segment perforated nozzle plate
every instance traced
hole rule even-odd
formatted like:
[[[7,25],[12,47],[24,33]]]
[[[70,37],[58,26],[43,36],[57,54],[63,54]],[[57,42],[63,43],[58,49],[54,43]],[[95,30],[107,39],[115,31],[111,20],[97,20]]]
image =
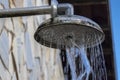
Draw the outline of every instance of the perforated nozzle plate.
[[[104,34],[102,30],[99,26],[99,25],[94,22],[91,20],[87,18],[80,16],[74,15],[72,16],[61,16],[55,17],[53,20],[52,18],[46,21],[40,25],[34,35],[35,40],[41,44],[47,46],[47,47],[56,48],[63,48],[64,46],[68,46],[70,45],[68,41],[68,38],[70,38],[74,40],[76,44],[80,45],[84,45],[85,47],[89,47],[94,46],[101,43],[104,39]],[[99,41],[95,40],[98,38],[99,38]]]

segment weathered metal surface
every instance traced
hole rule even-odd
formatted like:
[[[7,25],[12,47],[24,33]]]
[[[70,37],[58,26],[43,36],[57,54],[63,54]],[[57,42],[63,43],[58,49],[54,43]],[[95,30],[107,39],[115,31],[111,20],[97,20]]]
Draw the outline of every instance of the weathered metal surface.
[[[42,22],[46,19],[49,18],[49,15],[37,15],[39,16],[21,17],[9,18],[3,19],[5,18],[0,19],[0,80],[64,80],[64,78],[62,70],[61,62],[59,54],[59,50],[53,49],[51,49],[47,47],[45,47],[39,44],[35,41],[33,36],[35,31],[41,22]],[[9,8],[18,8],[25,7],[40,6],[45,5],[47,4],[47,0],[0,0],[0,9]]]

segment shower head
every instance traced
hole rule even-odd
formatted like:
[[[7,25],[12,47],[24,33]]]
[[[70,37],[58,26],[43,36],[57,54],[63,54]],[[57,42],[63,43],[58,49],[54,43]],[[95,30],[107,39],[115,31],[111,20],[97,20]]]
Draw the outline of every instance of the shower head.
[[[50,7],[49,5],[43,6],[34,7],[22,8],[4,9],[0,10],[0,18],[24,16],[34,15],[41,14],[51,14],[52,18],[49,19],[42,23],[38,28],[34,35],[35,40],[41,44],[47,46],[47,47],[56,48],[64,48],[66,46],[71,46],[71,40],[75,42],[77,45],[86,47],[86,48],[100,44],[104,39],[104,34],[102,30],[99,26],[98,24],[97,24],[93,21],[87,18],[80,16],[74,15],[74,9],[72,5],[70,4],[57,4],[53,3]]]
[[[104,34],[102,30],[99,26],[98,24],[87,18],[81,16],[73,15],[60,15],[62,16],[58,16],[54,18],[49,19],[42,23],[38,28],[34,35],[35,40],[39,43],[48,47],[54,48],[58,48],[60,49],[70,45],[68,40],[71,39],[75,41],[76,44],[80,46],[83,45],[87,48],[93,46],[100,44],[104,39]],[[98,39],[99,41],[95,40]]]

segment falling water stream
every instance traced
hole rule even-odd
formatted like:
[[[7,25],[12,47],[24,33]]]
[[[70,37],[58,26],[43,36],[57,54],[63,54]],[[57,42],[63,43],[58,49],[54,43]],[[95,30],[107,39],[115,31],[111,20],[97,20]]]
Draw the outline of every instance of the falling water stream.
[[[72,79],[70,80],[107,80],[107,74],[106,69],[105,62],[103,54],[103,52],[101,44],[98,44],[95,46],[91,46],[90,48],[86,48],[84,45],[80,45],[80,46],[76,44],[74,40],[71,39],[67,41],[70,43],[71,41],[72,46],[66,46],[66,52],[67,60],[69,64],[71,72]],[[95,40],[99,43],[99,39],[94,33],[95,38],[96,38]],[[81,59],[77,62],[80,62],[77,64],[76,62],[76,58],[78,57]],[[77,66],[76,65],[79,65],[79,67]],[[80,71],[77,71],[78,70]]]
[[[90,35],[83,34],[84,38],[83,36],[84,39],[81,39],[83,43],[82,44],[82,45],[77,44],[75,40],[70,38],[71,39],[62,40],[64,38],[61,38],[61,40],[56,39],[57,38],[53,39],[52,37],[59,37],[55,35],[54,30],[51,30],[47,31],[46,29],[46,33],[44,30],[43,34],[47,35],[42,37],[45,41],[43,43],[45,46],[47,39],[50,39],[51,43],[50,42],[50,47],[52,47],[52,43],[54,43],[54,41],[57,41],[57,48],[59,48],[61,43],[64,43],[60,41],[64,41],[66,42],[65,49],[65,55],[67,59],[66,66],[63,71],[64,71],[65,75],[65,80],[107,80],[107,75],[105,63],[103,52],[100,39],[100,36],[99,36],[94,33],[88,34]],[[91,47],[86,47],[85,43],[87,42],[91,43],[88,45]],[[70,76],[71,76],[71,78],[67,78]],[[48,35],[51,33],[51,36]],[[92,41],[94,42],[89,42]],[[70,68],[70,73],[69,71]]]
[[[78,46],[72,39],[71,42],[73,46],[69,48],[66,47],[66,53],[68,62],[70,66],[72,78],[72,80],[83,80],[84,76],[85,78],[85,80],[88,80],[89,78],[90,72],[91,74],[92,69],[90,65],[89,60],[88,60],[86,51],[84,45]],[[77,77],[76,68],[77,68],[76,65],[75,60],[77,56],[79,56],[81,60],[81,64],[80,64],[82,68],[81,71],[81,72]],[[76,53],[77,52],[79,53]]]

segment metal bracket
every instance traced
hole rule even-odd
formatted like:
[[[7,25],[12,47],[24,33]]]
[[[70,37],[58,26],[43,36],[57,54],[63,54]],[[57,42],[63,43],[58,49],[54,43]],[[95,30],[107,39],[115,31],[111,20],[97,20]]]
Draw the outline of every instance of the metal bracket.
[[[57,9],[58,1],[56,0],[51,0],[52,9],[52,13],[51,14],[53,18],[57,16]]]

